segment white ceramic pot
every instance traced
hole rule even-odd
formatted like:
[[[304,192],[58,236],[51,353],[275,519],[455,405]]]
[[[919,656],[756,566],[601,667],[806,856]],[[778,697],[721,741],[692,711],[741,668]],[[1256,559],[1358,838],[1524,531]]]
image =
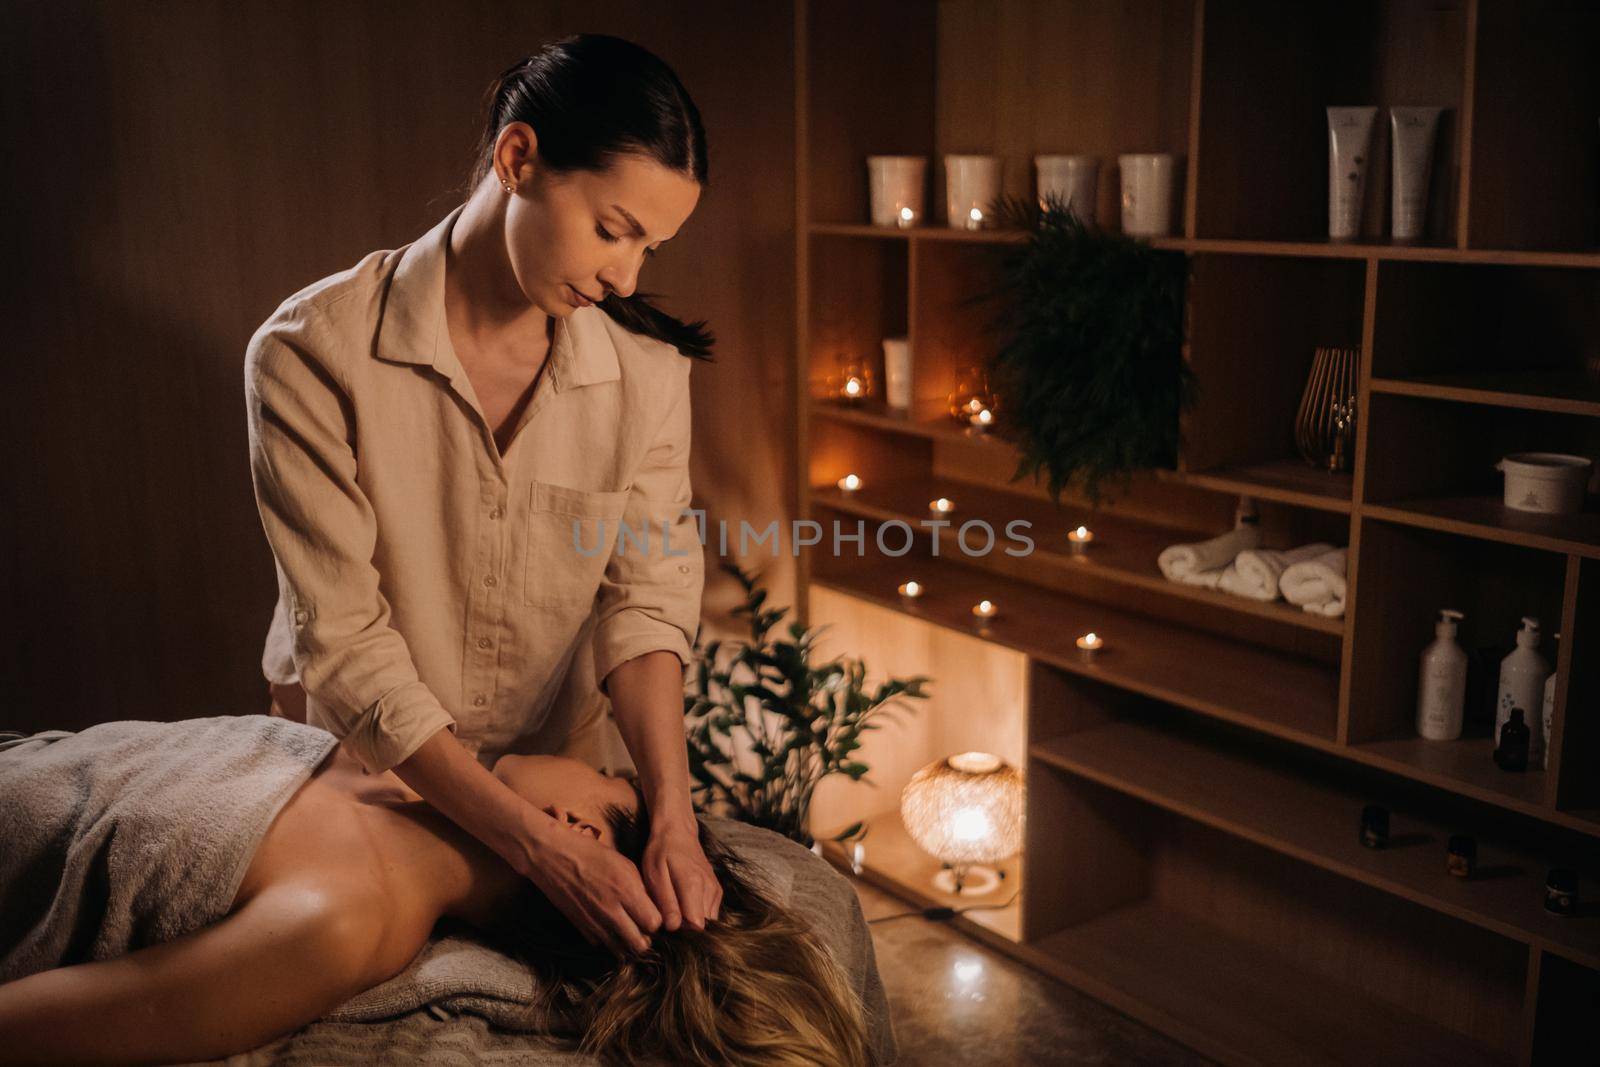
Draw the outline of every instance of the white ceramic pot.
[[[1043,212],[1047,194],[1053,194],[1065,202],[1072,214],[1084,223],[1091,223],[1095,220],[1098,191],[1099,158],[1091,155],[1072,154],[1068,155],[1038,155],[1034,157],[1036,170],[1036,195]]]
[[[927,159],[921,156],[875,155],[867,157],[869,176],[870,210],[871,221],[875,226],[906,228],[923,224],[925,220],[925,192]]]
[[[947,206],[947,223],[950,228],[971,230],[992,228],[994,224],[995,203],[1001,195],[1002,161],[1000,157],[987,155],[945,155]]]
[[[908,412],[912,405],[912,358],[908,337],[883,338],[882,344],[885,362],[886,398],[889,407]]]
[[[1121,181],[1122,232],[1134,236],[1154,237],[1170,235],[1175,169],[1175,156],[1165,153],[1125,154],[1118,157]]]
[[[1504,505],[1510,509],[1547,514],[1567,515],[1579,513],[1582,509],[1587,485],[1593,464],[1588,458],[1567,454],[1535,452],[1509,454],[1496,464],[1496,469],[1504,472]]]

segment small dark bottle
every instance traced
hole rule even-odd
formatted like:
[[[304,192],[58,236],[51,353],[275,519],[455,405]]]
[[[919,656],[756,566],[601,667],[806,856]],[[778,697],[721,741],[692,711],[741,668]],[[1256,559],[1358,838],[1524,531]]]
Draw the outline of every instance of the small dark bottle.
[[[1530,731],[1525,722],[1525,711],[1520,708],[1513,708],[1510,714],[1510,719],[1501,727],[1500,744],[1494,753],[1495,762],[1504,770],[1514,772],[1525,772],[1527,768]]]
[[[1447,870],[1450,875],[1465,879],[1471,878],[1474,873],[1476,864],[1476,843],[1474,838],[1468,835],[1452,835],[1449,839],[1447,850]]]
[[[1570,916],[1576,913],[1578,902],[1578,888],[1577,873],[1574,869],[1560,868],[1551,868],[1548,873],[1545,909],[1552,914]]]
[[[1381,805],[1369,804],[1363,808],[1361,819],[1360,841],[1366,848],[1381,849],[1387,844],[1389,833],[1389,811]]]

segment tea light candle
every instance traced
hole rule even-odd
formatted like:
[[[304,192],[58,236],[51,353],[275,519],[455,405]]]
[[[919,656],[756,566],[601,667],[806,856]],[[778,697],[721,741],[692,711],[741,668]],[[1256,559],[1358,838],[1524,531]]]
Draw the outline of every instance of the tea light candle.
[[[966,228],[970,230],[982,229],[984,217],[982,210],[976,207],[972,207],[969,212],[966,223]]]
[[[902,206],[899,211],[897,218],[897,225],[901,228],[909,228],[915,225],[916,214],[912,207],[906,206]]]
[[[1076,644],[1083,659],[1092,661],[1096,653],[1104,647],[1104,639],[1094,632],[1090,632],[1076,639]]]
[[[947,515],[955,510],[955,506],[952,500],[944,497],[940,497],[930,502],[929,509],[930,513],[939,516]]]
[[[994,603],[986,598],[978,602],[972,609],[972,614],[979,620],[980,624],[986,624],[997,615],[998,610]]]
[[[865,385],[862,379],[852,375],[845,379],[841,387],[841,396],[847,400],[858,400],[865,394]]]
[[[898,586],[898,592],[903,598],[910,599],[914,599],[920,597],[923,592],[923,588],[920,583],[915,580],[909,580]]]
[[[1093,541],[1095,535],[1086,527],[1081,525],[1075,529],[1068,532],[1067,539],[1071,548],[1072,555],[1081,557],[1085,555],[1089,543]]]
[[[862,482],[858,475],[852,472],[837,481],[838,489],[846,493],[853,493],[861,486]]]
[[[994,415],[988,407],[980,407],[969,416],[969,422],[972,427],[980,432],[992,426]]]

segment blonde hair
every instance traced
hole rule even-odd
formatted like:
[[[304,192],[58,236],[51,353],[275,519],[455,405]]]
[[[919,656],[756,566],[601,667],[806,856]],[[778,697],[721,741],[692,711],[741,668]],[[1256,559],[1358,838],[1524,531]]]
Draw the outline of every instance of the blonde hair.
[[[658,930],[648,951],[621,961],[590,945],[538,892],[539,921],[520,915],[510,931],[526,960],[548,981],[549,1010],[564,1017],[581,1034],[579,1050],[618,1067],[650,1062],[761,1067],[873,1067],[860,1000],[849,979],[805,921],[767,897],[758,886],[747,863],[717,840],[701,822],[699,840],[724,890],[719,917],[700,931],[684,925],[674,931]],[[635,813],[613,806],[606,811],[620,851],[638,863],[648,836],[648,815],[642,801]]]

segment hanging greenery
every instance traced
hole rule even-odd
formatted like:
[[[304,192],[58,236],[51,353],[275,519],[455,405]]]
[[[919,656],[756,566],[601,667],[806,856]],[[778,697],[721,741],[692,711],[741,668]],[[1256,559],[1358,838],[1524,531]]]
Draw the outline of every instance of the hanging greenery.
[[[1070,485],[1079,485],[1094,505],[1101,503],[1102,482],[1115,478],[1126,489],[1134,471],[1175,465],[1181,436],[1179,414],[1195,401],[1199,387],[1182,353],[1184,290],[1189,269],[1184,255],[1154,249],[1148,243],[1081,223],[1058,197],[1049,196],[1042,210],[1037,201],[1003,197],[998,206],[999,224],[1029,231],[1022,243],[997,249],[999,284],[977,297],[1000,307],[990,324],[1000,341],[985,363],[1003,415],[996,430],[1016,445],[1021,458],[1011,480],[1043,472],[1054,500]]]
[[[820,780],[838,773],[860,782],[870,769],[852,755],[862,746],[862,733],[879,728],[877,720],[907,707],[906,699],[924,699],[928,677],[891,678],[869,693],[864,686],[867,667],[860,660],[841,658],[813,664],[813,644],[826,627],[807,629],[796,621],[787,626],[788,641],[768,636],[789,608],[765,608],[766,591],[736,563],[723,561],[722,568],[739,579],[747,598],[733,614],[748,616],[751,640],[696,642],[696,658],[685,693],[685,717],[692,790],[696,808],[777,831],[809,847],[814,843],[807,826],[813,793]],[[857,822],[832,838],[841,841],[861,834],[863,823]]]

